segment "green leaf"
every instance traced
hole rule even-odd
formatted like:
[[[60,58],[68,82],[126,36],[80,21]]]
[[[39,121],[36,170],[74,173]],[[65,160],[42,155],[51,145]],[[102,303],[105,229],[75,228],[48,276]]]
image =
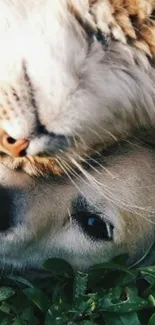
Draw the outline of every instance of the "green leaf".
[[[136,285],[136,274],[134,278],[133,274],[121,273],[121,275],[116,278],[116,285],[119,286],[124,287],[132,284]]]
[[[11,313],[12,307],[12,306],[4,302],[3,301],[0,305],[0,311],[2,311],[4,313],[9,315]]]
[[[36,318],[35,315],[34,309],[31,307],[27,308],[23,311],[23,312],[20,317],[22,321],[23,320],[28,322],[28,325],[34,325],[38,323]]]
[[[27,325],[33,325],[38,324],[37,318],[35,316],[35,312],[33,308],[31,307],[27,308],[26,308],[20,316],[20,320],[25,321],[29,324]],[[25,325],[25,322],[24,323]]]
[[[22,313],[24,309],[28,308],[30,304],[30,301],[28,300],[26,295],[18,288],[17,292],[16,290],[16,295],[9,300],[9,306],[11,311],[16,315],[18,315]]]
[[[145,308],[148,307],[153,306],[153,304],[151,300],[150,302],[141,298],[137,295],[135,291],[138,291],[131,288],[127,287],[123,293],[122,291],[122,295],[124,295],[124,298],[119,297],[121,298],[118,301],[113,299],[113,295],[110,290],[109,295],[106,295],[102,298],[99,301],[99,308],[102,308],[100,309],[107,312],[122,313],[127,313],[140,310]]]
[[[77,309],[77,313],[88,315],[88,314],[92,314],[92,313],[96,307],[96,303],[93,301],[95,300],[89,299],[86,301],[81,301],[80,299],[76,301],[76,306],[75,306]]]
[[[0,324],[3,325],[12,325],[12,323],[11,319],[7,318],[6,318],[2,320]]]
[[[55,305],[51,306],[49,310],[48,311],[45,321],[45,325],[63,325],[68,321],[68,317],[64,314],[68,312],[68,311],[71,306],[70,306],[67,304],[58,304],[60,305]]]
[[[69,277],[73,277],[73,270],[71,266],[65,261],[61,259],[53,258],[55,259],[50,259],[46,261],[43,265],[44,269],[51,272],[52,274],[56,276],[61,275]]]
[[[134,278],[136,277],[136,276],[134,271],[130,271],[125,267],[121,265],[113,263],[100,263],[102,264],[98,264],[92,267],[89,271],[90,272],[98,270],[115,270],[122,271],[130,275]]]
[[[18,318],[11,324],[14,325],[25,325],[25,322]]]
[[[18,276],[10,276],[9,279],[14,280],[12,281],[18,282],[28,287],[33,288],[34,287],[28,280]]]
[[[123,289],[119,286],[120,287],[111,288],[109,291],[108,296],[110,300],[114,303],[115,302],[119,302],[120,300],[120,299],[122,292]]]
[[[78,322],[78,324],[79,325],[95,325],[97,324],[92,321],[88,320],[85,320],[81,322]],[[77,323],[77,322],[75,323],[76,325]]]
[[[7,315],[4,313],[0,311],[0,325],[3,323],[1,322],[10,322],[10,320],[12,315],[8,315],[7,313]]]
[[[123,324],[119,316],[117,315],[115,315],[107,313],[108,314],[104,314],[103,317],[104,320],[106,325],[123,325]],[[130,325],[129,323],[128,325]]]
[[[153,295],[153,293],[149,295],[148,299],[152,305],[153,306],[155,306],[155,295]]]
[[[80,297],[85,294],[87,287],[88,280],[88,276],[87,274],[79,273],[78,273],[75,278],[74,281],[74,294],[73,292],[74,299],[78,299]]]
[[[31,288],[25,289],[23,291],[28,298],[43,312],[45,312],[49,309],[48,308],[49,305],[48,298],[45,294],[44,292],[39,289],[34,287],[35,288]]]
[[[138,268],[139,271],[144,272],[150,273],[154,274],[155,277],[155,266],[146,266],[148,267],[144,267]]]
[[[50,315],[48,314],[45,321],[45,325],[62,325],[67,324],[67,322],[68,318],[66,316],[62,316],[60,315],[56,317],[53,316],[55,315]]]
[[[112,263],[117,264],[118,266],[118,264],[124,267],[126,267],[127,260],[129,257],[129,255],[127,254],[121,254],[123,255],[116,256],[112,261]]]
[[[30,308],[26,308],[23,312],[21,316],[21,317],[23,320],[27,320],[27,321],[31,319],[34,315],[34,311],[33,308],[29,307]]]
[[[132,312],[134,313],[131,313],[120,315],[120,319],[121,319],[123,325],[129,325],[127,324],[132,325],[141,325],[141,324],[138,317],[136,312]]]
[[[1,302],[10,298],[15,295],[15,294],[14,290],[10,287],[0,287],[0,302]]]
[[[53,289],[52,296],[52,302],[55,304],[60,302],[61,297],[63,293],[62,289],[60,284],[56,285]]]
[[[155,325],[155,312],[151,317],[148,323],[148,325]]]
[[[141,324],[136,313],[134,312],[135,313],[130,313],[122,315],[105,314],[104,313],[103,317],[105,321],[106,325],[141,325]]]

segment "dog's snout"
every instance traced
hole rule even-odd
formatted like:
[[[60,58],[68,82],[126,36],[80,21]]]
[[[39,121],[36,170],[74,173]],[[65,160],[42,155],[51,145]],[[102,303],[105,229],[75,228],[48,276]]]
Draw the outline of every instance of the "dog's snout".
[[[12,225],[12,212],[11,214],[12,208],[12,204],[11,193],[7,190],[9,189],[4,188],[0,188],[0,232],[2,232],[8,230]]]

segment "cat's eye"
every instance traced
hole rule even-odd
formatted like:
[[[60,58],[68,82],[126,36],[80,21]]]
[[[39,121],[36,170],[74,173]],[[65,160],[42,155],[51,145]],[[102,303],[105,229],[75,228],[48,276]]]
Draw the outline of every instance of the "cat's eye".
[[[94,214],[90,212],[90,213],[86,211],[78,211],[77,213],[72,215],[73,220],[75,220],[85,233],[90,237],[97,240],[107,240],[109,241],[113,239],[113,234],[114,226],[108,222],[102,219],[101,218],[99,215]]]

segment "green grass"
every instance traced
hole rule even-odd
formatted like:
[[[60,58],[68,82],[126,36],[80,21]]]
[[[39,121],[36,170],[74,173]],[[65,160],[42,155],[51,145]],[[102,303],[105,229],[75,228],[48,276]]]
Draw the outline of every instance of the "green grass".
[[[107,325],[155,325],[155,266],[145,267],[129,270],[124,265],[124,257],[121,257],[108,264],[101,264],[94,267],[87,273],[79,273],[73,276],[73,270],[65,261],[55,259],[47,261],[44,265],[45,269],[51,272],[51,277],[45,280],[34,281],[30,282],[20,277],[12,277],[9,281],[9,285],[6,285],[6,281],[0,284],[0,324],[3,325],[44,325],[75,325],[73,324],[86,325],[98,324]]]

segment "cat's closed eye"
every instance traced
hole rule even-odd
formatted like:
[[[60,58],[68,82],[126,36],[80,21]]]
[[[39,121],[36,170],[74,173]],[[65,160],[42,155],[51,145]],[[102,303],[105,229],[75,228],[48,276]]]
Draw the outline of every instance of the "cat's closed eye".
[[[6,134],[6,138],[0,138],[0,152],[11,157],[20,158],[24,156],[26,160],[22,166],[26,172],[35,173],[40,169],[40,174],[44,168],[52,171],[53,160],[46,157],[54,158],[58,169],[64,169],[60,161],[63,157],[69,166],[74,166],[85,159],[86,155],[91,155],[91,149],[98,150],[98,144],[102,146],[109,146],[119,139],[124,138],[138,127],[151,125],[154,120],[155,92],[154,86],[155,78],[154,68],[144,50],[137,50],[137,43],[133,46],[124,42],[121,37],[115,40],[116,36],[111,39],[110,34],[103,33],[101,21],[111,29],[116,18],[110,10],[105,23],[104,11],[107,6],[102,6],[103,2],[94,2],[90,9],[81,1],[75,10],[77,4],[72,1],[72,6],[67,6],[68,2],[59,0],[49,1],[49,0],[30,8],[28,3],[25,12],[25,7],[16,3],[13,8],[3,1],[0,6],[8,13],[8,29],[4,28],[6,22],[4,18],[0,27],[1,39],[0,64],[0,129]],[[91,25],[95,20],[91,18],[96,16],[96,23],[90,32],[84,23],[84,17],[88,17],[89,10]],[[31,169],[26,167],[28,163],[27,157],[31,157]],[[117,23],[117,32],[122,30]],[[153,18],[147,16],[146,23]],[[111,25],[109,25],[109,19],[114,19]],[[39,156],[41,164],[36,165]],[[19,166],[16,160],[13,166]],[[97,16],[100,8],[101,17]],[[154,9],[152,4],[149,12]],[[20,20],[16,19],[19,12]],[[10,159],[4,159],[6,163]]]

